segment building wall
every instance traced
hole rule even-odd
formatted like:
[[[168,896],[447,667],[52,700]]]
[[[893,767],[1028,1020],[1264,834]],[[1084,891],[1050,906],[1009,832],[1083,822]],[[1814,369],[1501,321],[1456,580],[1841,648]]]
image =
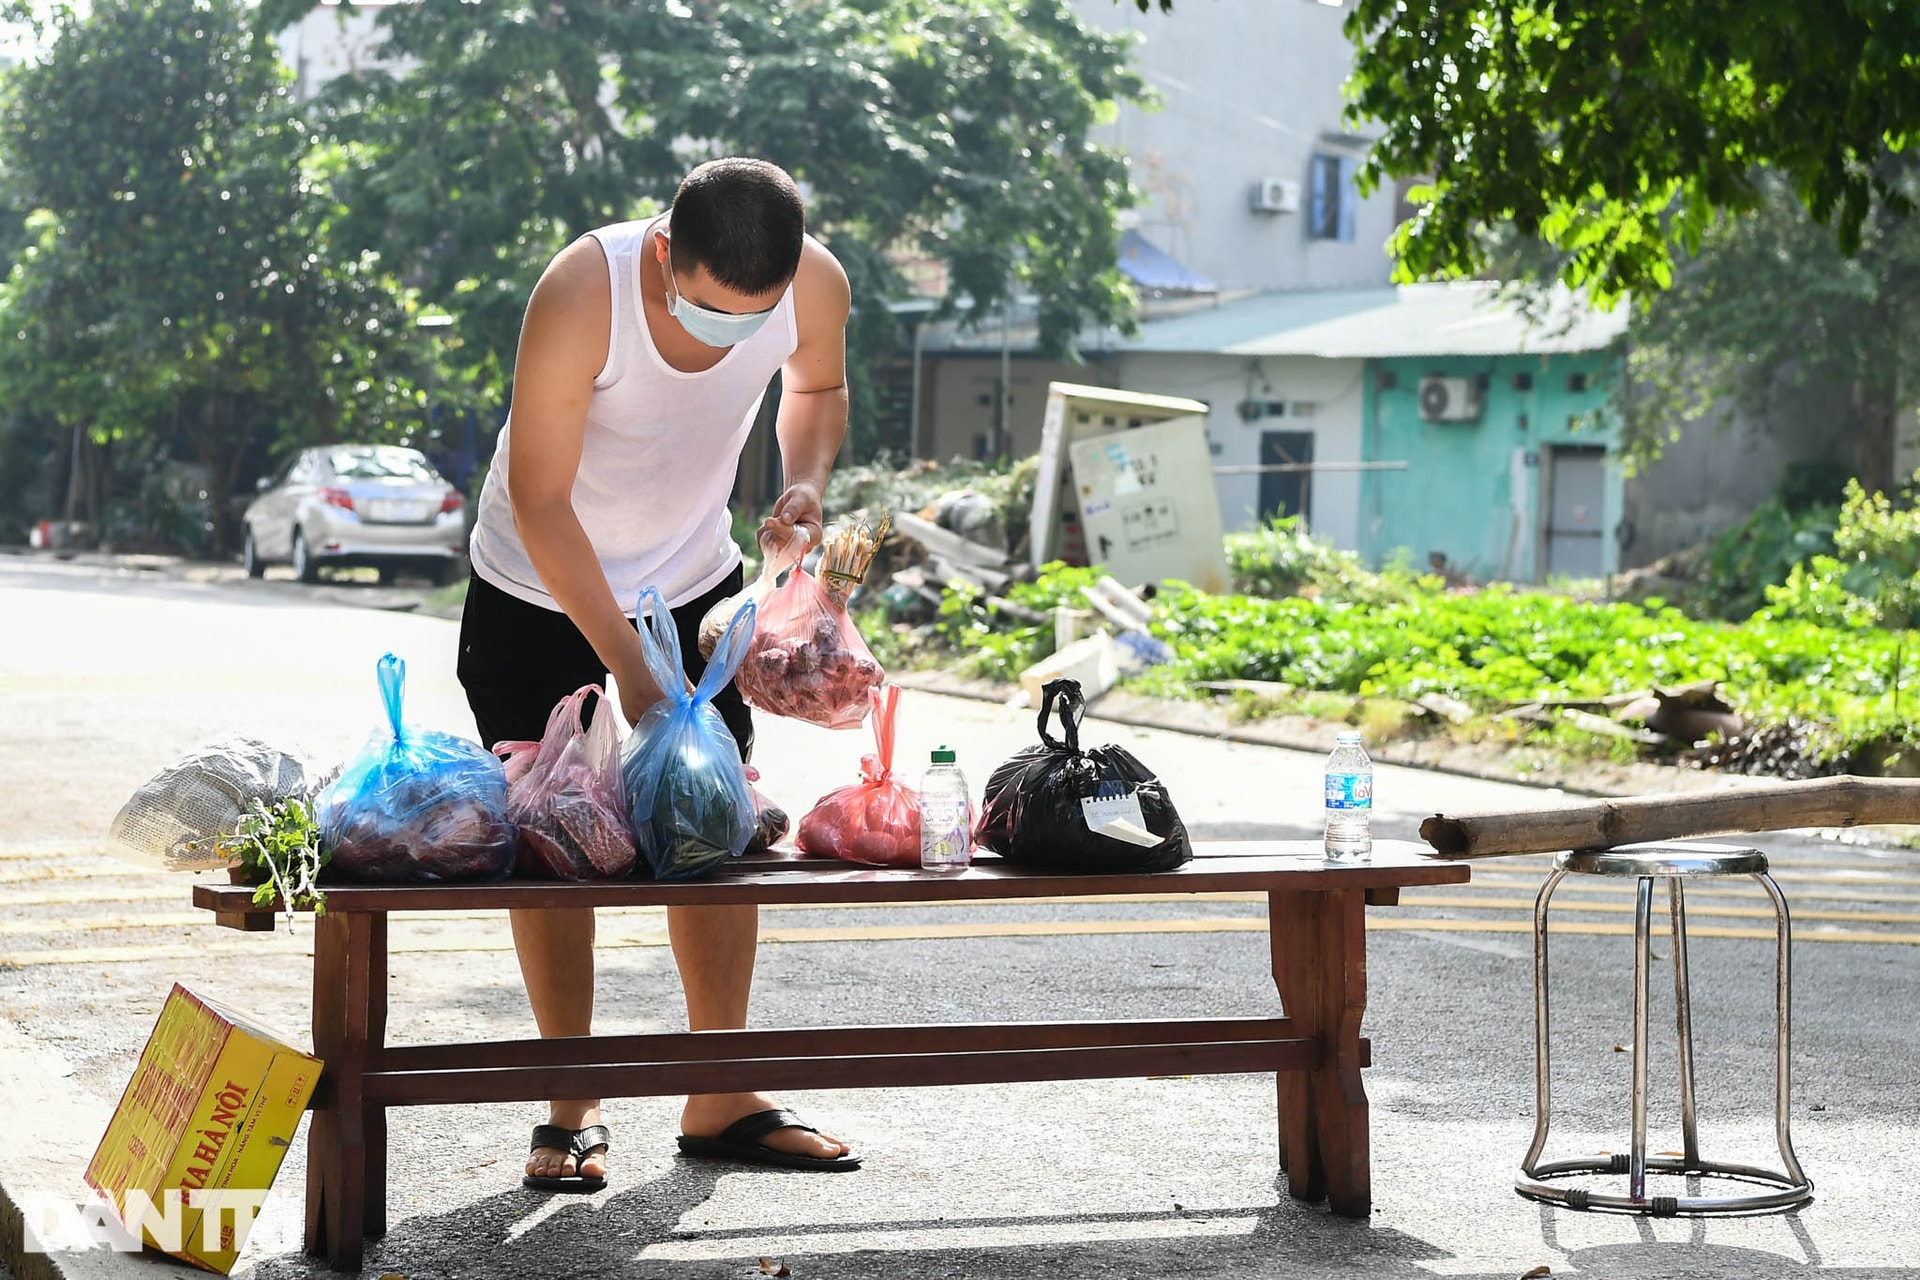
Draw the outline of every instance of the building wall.
[[[1391,267],[1382,247],[1395,224],[1395,195],[1390,186],[1358,203],[1350,242],[1311,239],[1307,233],[1312,157],[1316,152],[1358,158],[1368,142],[1342,125],[1343,85],[1354,55],[1341,27],[1348,10],[1308,0],[1213,0],[1181,6],[1174,15],[1140,12],[1132,0],[1076,0],[1076,12],[1090,27],[1138,33],[1135,62],[1162,104],[1158,110],[1123,108],[1115,125],[1096,132],[1096,139],[1128,152],[1134,184],[1147,196],[1135,212],[1141,234],[1227,291],[1276,288],[1321,288],[1387,284]],[[1249,188],[1269,176],[1301,183],[1301,212],[1271,215],[1249,209]]]
[[[923,456],[938,460],[983,458],[996,417],[1001,365],[997,352],[990,355],[948,354],[926,357],[923,369],[922,412],[930,417],[922,423]],[[1010,363],[1012,391],[1011,438],[1004,455],[1016,459],[1038,452],[1049,383],[1059,381],[1106,386],[1116,385],[1110,367],[1096,361],[1075,365],[1015,356]]]
[[[388,62],[377,58],[376,51],[386,38],[379,26],[380,11],[394,0],[358,0],[354,3],[317,6],[277,36],[281,57],[295,72],[295,96],[303,100],[311,98],[333,78],[378,68],[405,75],[416,64],[403,60]]]
[[[1259,463],[1261,435],[1266,430],[1311,431],[1315,462],[1358,460],[1361,456],[1362,361],[1303,358],[1251,358],[1208,354],[1125,353],[1075,366],[1021,358],[1012,360],[1013,436],[1009,457],[1025,457],[1038,450],[1049,382],[1062,381],[1191,398],[1209,404],[1208,429],[1215,466],[1250,466]],[[932,441],[926,457],[978,457],[992,423],[999,380],[998,358],[943,354],[926,361],[923,437]],[[1309,486],[1308,525],[1343,548],[1359,549],[1360,476],[1353,472],[1315,473]],[[1223,526],[1229,531],[1249,529],[1260,523],[1258,475],[1217,476]],[[1286,414],[1248,421],[1239,406],[1249,400],[1288,405]]]
[[[1624,483],[1624,516],[1630,536],[1622,551],[1622,567],[1640,567],[1711,538],[1741,523],[1776,490],[1789,466],[1798,463],[1826,463],[1857,472],[1860,458],[1845,442],[1835,442],[1830,406],[1839,389],[1781,387],[1771,413],[1760,418],[1732,409],[1685,427],[1679,439],[1667,444],[1656,461]]]
[[[1116,358],[1117,385],[1133,391],[1190,397],[1209,404],[1208,430],[1216,467],[1258,465],[1262,432],[1273,430],[1311,432],[1314,462],[1353,461],[1361,458],[1362,361],[1298,357],[1270,358],[1192,354],[1127,353]],[[1308,490],[1307,523],[1315,533],[1346,549],[1357,549],[1359,488],[1357,472],[1313,472]],[[1231,531],[1251,529],[1261,522],[1259,475],[1216,476],[1224,529]],[[1239,407],[1247,401],[1288,406],[1284,413],[1247,420]]]
[[[1359,546],[1377,564],[1405,555],[1416,568],[1426,569],[1431,552],[1443,553],[1451,567],[1476,580],[1538,581],[1546,574],[1546,488],[1554,446],[1613,446],[1618,431],[1607,397],[1618,357],[1608,352],[1571,355],[1403,358],[1372,361],[1364,386],[1365,456],[1371,461],[1406,461],[1408,470],[1367,472],[1360,486]],[[1483,410],[1477,423],[1435,423],[1422,420],[1417,401],[1422,376],[1488,377]],[[1623,511],[1621,470],[1609,453],[1600,515],[1602,572],[1613,573],[1620,567],[1616,531]],[[1514,377],[1531,374],[1531,390],[1517,390]],[[1570,377],[1585,374],[1586,390],[1571,390]],[[1583,418],[1598,410],[1598,425],[1580,426]],[[1394,385],[1384,389],[1382,375],[1390,375]]]

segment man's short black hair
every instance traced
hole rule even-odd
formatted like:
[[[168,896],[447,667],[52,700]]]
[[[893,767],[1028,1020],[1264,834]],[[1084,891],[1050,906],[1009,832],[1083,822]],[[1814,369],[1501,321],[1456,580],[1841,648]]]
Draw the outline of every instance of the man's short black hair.
[[[759,159],[729,157],[703,163],[686,176],[675,194],[670,219],[671,262],[677,272],[689,273],[699,265],[720,285],[748,294],[762,294],[788,283],[798,270],[806,230],[804,202],[792,177],[778,166]]]

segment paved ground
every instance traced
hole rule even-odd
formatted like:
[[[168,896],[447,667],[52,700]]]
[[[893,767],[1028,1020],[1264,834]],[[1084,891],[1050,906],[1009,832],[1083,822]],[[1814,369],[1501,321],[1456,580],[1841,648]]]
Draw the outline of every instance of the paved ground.
[[[1370,1016],[1376,1215],[1358,1224],[1292,1202],[1275,1182],[1272,1081],[1240,1077],[816,1093],[791,1100],[871,1153],[867,1171],[843,1178],[709,1169],[674,1159],[672,1100],[615,1101],[616,1172],[605,1194],[548,1202],[516,1185],[530,1109],[513,1105],[396,1113],[391,1233],[369,1252],[369,1275],[746,1277],[771,1257],[801,1276],[1516,1276],[1532,1267],[1603,1276],[1920,1276],[1920,1235],[1909,1206],[1920,1126],[1920,855],[1781,837],[1766,840],[1797,916],[1795,1143],[1820,1192],[1799,1214],[1744,1220],[1657,1223],[1546,1210],[1514,1197],[1509,1181],[1532,1127],[1528,911],[1542,872],[1534,860],[1479,865],[1473,884],[1416,894],[1372,920]],[[110,859],[101,840],[118,801],[161,764],[221,732],[245,728],[337,759],[359,746],[377,715],[372,663],[383,649],[408,657],[413,717],[470,732],[452,670],[452,624],[411,614],[339,607],[389,589],[256,584],[0,557],[0,826],[0,1180],[11,1194],[71,1193],[170,984],[179,980],[298,1033],[309,1010],[309,934],[231,935],[187,910],[185,882]],[[1276,1012],[1259,902],[1187,897],[1114,903],[768,910],[754,1008],[764,1025]],[[1767,913],[1755,894],[1732,888],[1693,898],[1703,1124],[1712,1151],[1763,1160],[1769,1137]],[[1560,1149],[1617,1149],[1624,1138],[1629,916],[1621,893],[1567,889],[1556,939]],[[527,1034],[531,1024],[501,919],[447,916],[395,924],[392,982],[395,1040]],[[1315,827],[1319,757],[1101,724],[1089,736],[1124,741],[1165,776],[1196,835],[1303,838]],[[680,1026],[677,990],[657,913],[606,913],[599,1031],[642,1031]],[[902,760],[950,740],[975,779],[1032,735],[1030,714],[910,692],[902,707]],[[865,741],[778,722],[762,725],[766,789],[795,808],[853,776]],[[1431,811],[1553,802],[1548,792],[1386,768],[1378,778],[1379,834],[1405,837]],[[299,1143],[246,1258],[259,1277],[320,1275],[298,1252]],[[76,1263],[104,1276],[170,1265],[93,1256]],[[1671,1078],[1671,1043],[1655,1040],[1656,1097]],[[1656,1104],[1657,1146],[1673,1143],[1674,1106]]]

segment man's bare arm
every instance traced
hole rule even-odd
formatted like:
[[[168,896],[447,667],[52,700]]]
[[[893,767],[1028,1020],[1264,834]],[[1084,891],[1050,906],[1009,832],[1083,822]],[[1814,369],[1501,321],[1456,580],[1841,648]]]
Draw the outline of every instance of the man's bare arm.
[[[847,429],[849,400],[845,369],[845,331],[850,309],[850,289],[843,269],[825,248],[809,236],[794,287],[799,343],[783,369],[782,394],[775,427],[783,462],[784,490],[762,532],[777,542],[792,535],[795,526],[807,526],[814,545],[820,542],[824,490]]]
[[[615,600],[596,553],[573,507],[571,497],[582,454],[587,411],[607,348],[612,315],[606,258],[595,240],[585,236],[558,255],[534,289],[523,324],[517,356],[511,413],[508,496],[520,538],[548,593],[577,626],[616,681],[629,724],[662,695],[645,666],[638,636]]]

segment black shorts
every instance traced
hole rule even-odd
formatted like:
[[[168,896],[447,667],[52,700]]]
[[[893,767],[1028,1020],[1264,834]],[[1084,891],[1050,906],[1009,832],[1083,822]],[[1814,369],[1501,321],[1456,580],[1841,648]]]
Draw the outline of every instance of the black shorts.
[[[539,741],[556,703],[583,686],[606,681],[606,667],[567,614],[516,598],[474,575],[470,581],[461,623],[457,672],[476,721],[480,742],[487,747],[508,740]],[[743,570],[737,567],[729,577],[706,594],[672,611],[688,678],[697,684],[707,665],[697,646],[698,625],[711,606],[743,589]],[[729,683],[713,702],[738,744],[743,760],[750,756],[754,733],[750,712],[734,684]]]

